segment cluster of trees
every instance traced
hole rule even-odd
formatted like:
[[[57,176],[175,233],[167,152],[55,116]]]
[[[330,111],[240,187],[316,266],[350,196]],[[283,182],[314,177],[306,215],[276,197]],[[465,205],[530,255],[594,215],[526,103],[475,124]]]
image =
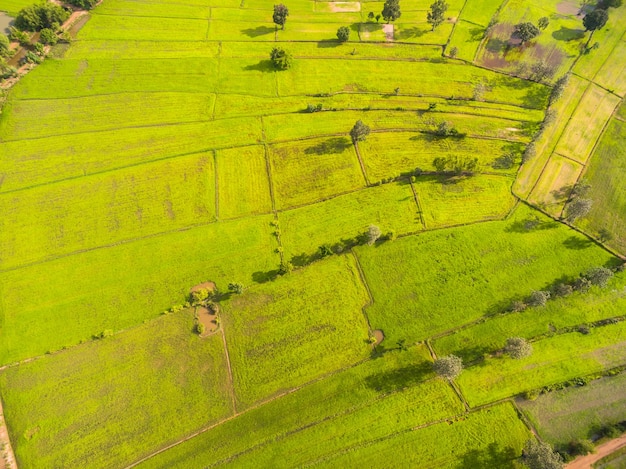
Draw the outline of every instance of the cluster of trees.
[[[270,53],[270,59],[276,69],[281,70],[287,70],[292,66],[293,62],[293,56],[287,51],[279,47],[273,47]]]
[[[433,165],[438,173],[451,173],[457,175],[472,175],[478,167],[478,158],[462,157],[455,155],[451,155],[446,157],[436,157],[433,161]]]
[[[43,2],[23,8],[18,14],[15,19],[15,27],[20,30],[34,32],[44,29],[50,29],[54,31],[58,30],[60,26],[69,18],[70,12],[55,4],[46,2]]]
[[[549,24],[549,18],[543,17],[538,20],[537,25],[536,25],[531,22],[523,22],[515,25],[512,37],[520,40],[520,42],[522,45],[540,35],[541,31],[545,30]]]
[[[565,220],[572,224],[577,219],[586,216],[589,212],[593,204],[592,200],[586,197],[591,187],[590,185],[584,182],[579,182],[573,186],[570,197],[565,209]]]

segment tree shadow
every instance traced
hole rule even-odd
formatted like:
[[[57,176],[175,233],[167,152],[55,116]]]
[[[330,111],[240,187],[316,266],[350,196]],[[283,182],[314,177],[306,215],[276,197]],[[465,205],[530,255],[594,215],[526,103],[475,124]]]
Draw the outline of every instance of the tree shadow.
[[[279,274],[279,270],[272,270],[264,272],[262,271],[253,272],[252,276],[252,280],[257,283],[265,283],[269,281],[272,281],[277,278]]]
[[[309,155],[312,154],[320,155],[329,154],[339,154],[345,151],[351,144],[350,140],[345,137],[335,137],[326,140],[304,150],[304,153]]]
[[[257,26],[259,27],[241,30],[241,33],[249,37],[254,38],[275,32],[275,27],[263,26]]]
[[[482,28],[478,27],[477,28],[473,28],[469,30],[469,32],[470,36],[468,41],[465,42],[476,42],[481,41],[484,36],[485,32],[486,31]]]
[[[540,87],[534,86],[529,88],[527,94],[522,98],[525,105],[532,108],[537,109],[542,109],[546,106],[548,99],[549,95],[547,87]],[[524,81],[522,82],[531,84],[532,83]]]
[[[486,449],[480,450],[477,449],[466,452],[462,457],[456,469],[468,469],[491,468],[511,469],[517,467],[513,461],[518,458],[514,449],[510,447],[501,448],[499,443],[495,442],[489,445]]]
[[[275,68],[271,60],[261,60],[256,64],[248,65],[242,68],[247,71],[259,71],[265,73],[275,72]]]
[[[485,47],[488,52],[495,53],[499,53],[505,50],[508,45],[508,41],[503,40],[499,38],[491,37],[488,41]]]
[[[335,39],[324,39],[326,40],[321,40],[317,42],[317,47],[320,48],[335,48],[343,44],[339,40]]]
[[[553,38],[558,41],[566,41],[577,40],[583,38],[585,34],[585,31],[581,29],[574,29],[563,27],[561,29],[553,32],[552,35]]]
[[[468,346],[454,351],[453,353],[463,359],[463,362],[466,364],[472,362],[477,362],[483,359],[484,355],[493,351],[486,346],[482,346],[477,345],[473,346]]]
[[[389,392],[399,390],[416,384],[422,381],[433,372],[431,362],[423,362],[396,369],[371,375],[365,378],[365,382],[368,387],[376,391]]]
[[[395,39],[398,40],[413,38],[418,38],[422,36],[429,31],[422,29],[418,27],[413,27],[400,30],[395,30],[394,33]]]
[[[591,240],[584,238],[580,238],[575,236],[571,236],[564,241],[563,244],[566,248],[576,250],[581,250],[586,249],[590,247],[594,244]]]
[[[514,233],[529,233],[535,231],[540,231],[545,230],[554,229],[559,227],[559,223],[549,220],[542,220],[537,217],[529,217],[524,220],[519,220],[512,223],[505,228],[505,232]]]

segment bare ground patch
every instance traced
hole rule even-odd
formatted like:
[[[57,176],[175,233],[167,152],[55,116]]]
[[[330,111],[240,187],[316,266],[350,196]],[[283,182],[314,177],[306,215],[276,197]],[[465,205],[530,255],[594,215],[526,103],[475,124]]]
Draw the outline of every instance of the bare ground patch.
[[[385,36],[385,40],[388,41],[393,41],[394,39],[394,25],[390,24],[384,24],[382,28]]]
[[[328,7],[331,12],[361,12],[361,2],[329,2]]]
[[[204,325],[204,331],[200,337],[204,338],[217,332],[219,328],[219,325],[217,319],[217,312],[205,307],[198,307],[196,310],[196,314],[198,322]]]

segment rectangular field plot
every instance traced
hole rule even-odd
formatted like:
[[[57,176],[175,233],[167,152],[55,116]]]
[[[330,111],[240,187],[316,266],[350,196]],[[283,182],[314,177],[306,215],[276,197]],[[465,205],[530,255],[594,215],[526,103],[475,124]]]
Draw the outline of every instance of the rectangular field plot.
[[[95,14],[90,17],[88,28],[83,28],[78,34],[78,40],[103,39],[128,40],[163,40],[167,41],[174,37],[181,40],[195,41],[204,40],[208,29],[208,20],[202,19],[156,17],[143,16],[139,17]],[[196,14],[206,14],[207,8],[203,12],[199,10]]]
[[[392,230],[396,235],[415,232],[423,229],[414,196],[407,182],[387,184],[336,197],[323,202],[279,213],[282,241],[287,259],[291,259],[296,256],[305,260],[316,254],[319,246],[327,244],[337,249],[349,244],[357,237],[363,235],[371,224],[378,226],[384,234]],[[296,264],[300,263],[296,260],[292,260]]]
[[[367,409],[371,412],[401,410],[409,418],[423,419],[431,410],[440,409],[438,401],[422,402],[413,389],[436,390],[438,385],[426,383],[433,376],[430,356],[425,346],[416,346],[403,353],[387,353],[377,360],[370,360],[303,387],[297,391],[268,402],[164,452],[141,464],[141,468],[199,469],[212,465],[221,465],[233,458],[264,446],[279,443],[281,439],[340,417]],[[363,439],[367,439],[370,431],[378,433],[387,425],[387,420],[378,421],[385,418],[376,413],[367,426],[358,423]],[[381,400],[387,396],[393,399],[382,402],[394,403],[393,407],[381,404]],[[458,404],[450,408],[450,416],[457,413]],[[402,395],[409,398],[408,406],[403,402]],[[413,400],[421,405],[411,405]]]
[[[555,330],[576,326],[623,315],[626,308],[626,290],[622,287],[626,283],[623,274],[618,274],[607,289],[594,287],[587,293],[575,293],[563,298],[552,298],[544,307],[530,308],[520,313],[510,313],[496,316],[485,321],[436,340],[433,345],[439,355],[455,354],[467,362],[482,358],[484,353],[490,353],[502,349],[507,337],[521,337],[532,339]]]
[[[403,12],[402,16],[394,25],[394,40],[406,43],[431,44],[435,44],[444,45],[452,32],[453,25],[450,21],[445,21],[434,31],[432,31],[432,26],[426,22],[426,11],[414,12],[419,15],[419,19],[417,18],[413,21]]]
[[[76,135],[65,135],[46,138],[0,143],[0,175],[2,175],[2,190],[6,191],[29,187],[60,180],[78,177],[165,158],[202,152],[213,149],[258,143],[263,136],[259,118],[237,118],[209,122],[139,128],[132,128]]]
[[[515,409],[511,403],[505,403],[474,412],[462,417],[454,418],[427,427],[399,433],[390,438],[374,439],[349,451],[338,451],[333,457],[324,458],[316,467],[328,468],[349,467],[389,468],[389,460],[381,455],[402,454],[402,462],[408,467],[419,467],[428,461],[428,467],[446,468],[471,467],[512,467],[513,462],[520,454],[525,441],[531,437],[530,432],[518,417]]]
[[[273,183],[276,207],[282,209],[314,202],[339,194],[364,187],[365,183],[354,148],[349,138],[343,137],[328,137],[274,145],[270,146],[271,175]]]
[[[211,20],[207,38],[210,41],[238,41],[271,42],[275,41],[276,33],[276,28],[274,24],[270,22],[254,21],[239,21],[235,23],[224,20]],[[270,12],[272,11],[270,6]]]
[[[539,139],[535,140],[536,155],[524,163],[521,167],[516,179],[514,186],[514,192],[524,197],[527,197],[541,176],[544,168],[550,158],[557,143],[572,115],[575,111],[582,97],[587,89],[591,85],[587,81],[572,75],[570,78],[561,98],[551,105],[551,109],[555,111],[558,117],[551,123],[546,126],[546,128]]]
[[[144,58],[167,59],[190,58],[217,58],[219,51],[219,44],[214,42],[184,41],[167,42],[163,41],[148,41],[138,40],[134,41],[96,40],[88,41],[75,41],[65,54],[63,59],[133,59]]]
[[[277,81],[275,76],[276,72],[273,65],[269,59],[257,60],[259,59],[221,59],[220,72],[217,89],[222,94],[226,93],[229,94],[235,93],[239,94],[261,96],[277,96]]]
[[[489,314],[503,311],[514,301],[544,287],[564,275],[577,275],[591,267],[602,265],[612,259],[610,255],[574,231],[558,224],[548,224],[551,220],[523,206],[519,206],[508,221],[486,223],[425,233],[382,244],[374,248],[367,246],[357,248],[357,253],[375,301],[366,309],[373,328],[384,330],[386,341],[393,343],[398,339],[422,340]],[[551,229],[527,231],[519,228],[526,220],[536,216]],[[554,256],[558,256],[559,263],[553,262]]]
[[[485,170],[493,171],[492,165],[496,159],[504,154],[511,147],[510,143],[497,140],[488,140],[469,138],[456,139],[452,138],[436,138],[429,134],[410,132],[382,132],[371,134],[366,141],[359,143],[359,150],[364,162],[367,175],[370,182],[375,182],[388,177],[394,177],[406,172],[412,172],[417,168],[426,171],[435,171],[433,162],[436,157],[457,156],[464,158],[479,158],[479,171]],[[504,174],[515,172],[515,167],[505,170],[501,170]]]
[[[177,2],[174,7],[171,3],[159,1],[144,1],[138,2],[134,0],[115,0],[100,4],[98,9],[94,11],[94,16],[113,15],[120,15],[107,20],[115,23],[111,31],[110,39],[116,37],[116,30],[120,28],[124,23],[120,21],[120,17],[136,16],[141,17],[146,21],[150,21],[147,17],[166,18],[166,25],[168,19],[180,18],[183,19],[197,19],[208,20],[210,16],[210,7],[204,5],[199,2],[195,5],[190,2],[181,3]],[[97,23],[99,27],[103,23]],[[160,36],[157,40],[162,38],[165,36]],[[145,23],[138,23],[141,25],[147,24]]]
[[[556,154],[553,154],[550,158],[541,175],[535,187],[529,197],[529,201],[537,204],[550,213],[555,216],[560,216],[566,202],[569,197],[572,187],[578,180],[584,168],[581,164]]]
[[[591,85],[583,97],[560,139],[555,151],[560,154],[571,158],[584,164],[588,159],[608,120],[620,102],[620,98],[607,92],[596,85]]]
[[[626,93],[626,37],[624,37],[616,46],[611,55],[595,77],[594,81],[597,83],[623,97]]]
[[[626,321],[617,324],[591,329],[591,333],[586,335],[576,332],[563,334],[533,342],[533,354],[519,361],[508,357],[488,358],[479,366],[467,368],[456,380],[471,406],[484,404],[552,384],[619,366],[626,360]]]
[[[21,9],[26,7],[32,5],[31,0],[3,0],[2,5],[0,11],[8,12],[12,16],[16,16]]]
[[[449,55],[452,48],[456,47],[457,51],[455,57],[472,62],[480,45],[486,26],[479,25],[473,22],[464,20],[465,16],[464,14],[463,18],[457,22],[450,40],[450,44],[446,49],[446,51]]]
[[[266,272],[277,269],[280,259],[274,252],[277,246],[274,238],[270,233],[272,216],[218,223],[140,240],[104,249],[95,250],[15,270],[0,273],[0,289],[3,339],[0,343],[0,363],[5,364],[75,344],[107,329],[118,330],[134,326],[174,305],[183,303],[193,285],[209,280],[215,281],[221,289],[234,279],[247,285],[266,277]],[[24,295],[24,291],[36,291],[37,295]]]
[[[224,305],[224,325],[232,364],[235,389],[238,402],[246,408],[259,400],[300,385],[323,374],[352,364],[366,357],[370,349],[366,343],[368,328],[361,309],[369,299],[361,281],[353,257],[347,256],[332,258],[268,283],[251,288],[243,295],[234,297]]]
[[[518,404],[533,423],[540,433],[541,437],[552,444],[566,444],[575,439],[588,439],[601,427],[626,420],[626,395],[623,391],[626,387],[626,373],[622,372],[618,376],[608,377],[593,381],[582,387],[573,387],[541,395],[536,401],[520,400]]]
[[[486,175],[464,178],[418,177],[414,185],[423,213],[424,222],[427,229],[502,218],[511,210],[516,202],[510,191],[512,179],[506,177]]]
[[[122,334],[78,346],[59,354],[5,370],[0,374],[5,416],[11,422],[10,431],[18,463],[24,467],[123,467],[139,456],[149,453],[231,413],[231,408],[225,355],[220,334],[202,340],[193,331],[193,314],[189,311],[172,316],[165,316]]]
[[[42,186],[25,191],[0,195],[0,211],[3,215],[0,221],[0,268],[5,269],[104,245],[110,245],[125,240],[215,221],[215,183],[213,154],[202,154],[143,165],[81,179]]]
[[[302,23],[290,22],[284,31],[279,29],[276,34],[277,41],[327,41],[330,46],[338,44],[336,35],[338,28],[351,24],[344,22],[340,22],[341,18],[335,18],[335,23],[324,23],[312,22]],[[351,39],[357,40],[357,25],[352,25],[351,29]]]
[[[270,194],[270,183],[268,177],[264,146],[250,146],[217,151],[217,163],[219,206],[219,217],[223,219],[255,214],[268,213],[273,209]]]
[[[205,58],[151,59],[138,58],[127,60],[93,59],[73,60],[52,60],[46,61],[20,80],[20,86],[14,89],[13,96],[19,99],[44,99],[76,97],[127,92],[188,92],[209,93],[215,91],[218,71],[218,59]]]
[[[607,243],[622,251],[626,248],[626,189],[623,183],[626,172],[626,149],[624,143],[624,135],[626,135],[626,122],[613,119],[598,145],[585,174],[585,179],[591,186],[588,196],[593,200],[592,208],[586,217],[578,220],[576,224],[582,228],[598,234],[605,229],[612,237]],[[626,110],[626,105],[621,107]]]
[[[123,94],[66,99],[40,100],[17,100],[8,105],[4,110],[7,114],[0,123],[0,132],[11,140],[25,139],[83,132],[112,130],[128,127],[173,124],[202,121],[209,121],[212,117],[215,97],[213,94],[189,93],[121,93]]]

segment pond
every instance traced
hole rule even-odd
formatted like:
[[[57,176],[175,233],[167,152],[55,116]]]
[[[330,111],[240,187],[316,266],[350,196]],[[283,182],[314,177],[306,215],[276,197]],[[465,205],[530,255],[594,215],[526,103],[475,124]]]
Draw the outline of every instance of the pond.
[[[13,23],[14,18],[10,16],[3,12],[0,12],[0,33],[7,35],[9,34],[10,30],[9,28]]]

